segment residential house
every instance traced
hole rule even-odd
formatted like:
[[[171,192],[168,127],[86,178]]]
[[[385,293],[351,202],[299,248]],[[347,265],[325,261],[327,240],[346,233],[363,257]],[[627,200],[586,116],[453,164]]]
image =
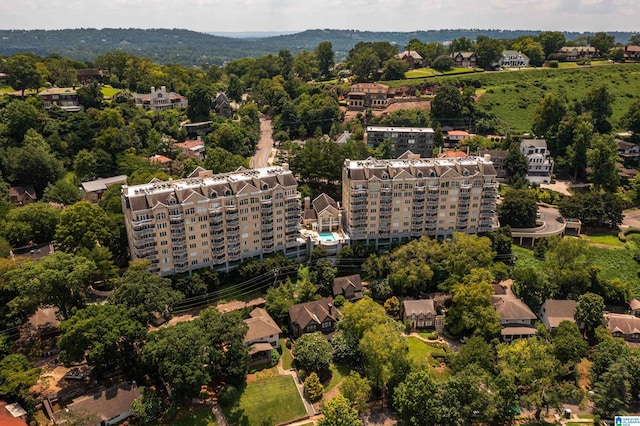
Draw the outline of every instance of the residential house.
[[[27,418],[27,412],[17,403],[8,404],[8,403],[4,401],[0,401],[0,425],[5,426],[27,426],[26,420]]]
[[[637,60],[640,59],[640,46],[625,46],[625,57],[629,59]]]
[[[332,289],[334,298],[341,294],[348,302],[355,302],[363,298],[363,288],[360,275],[358,274],[348,276],[335,278],[333,284]]]
[[[536,330],[534,326],[537,317],[525,303],[515,296],[507,294],[508,295],[493,295],[493,305],[500,318],[500,324],[504,327],[501,331],[501,336],[504,341],[510,341],[518,338],[529,337],[536,334]]]
[[[391,97],[393,97],[389,89],[389,86],[376,83],[359,83],[351,86],[351,89],[347,96],[348,110],[363,110],[368,108],[383,109],[387,106]]]
[[[481,232],[490,232],[496,224],[495,215],[498,183],[495,179],[495,170],[491,162],[478,157],[452,158],[404,158],[385,160],[369,158],[365,160],[345,160],[342,176],[342,198],[344,229],[351,241],[358,241],[365,245],[372,245],[380,249],[388,249],[391,245],[424,235],[440,239],[451,237],[455,231],[473,234]],[[473,201],[472,209],[471,196],[479,198]],[[446,188],[456,188],[454,192]],[[396,206],[403,206],[402,211]]]
[[[49,108],[55,105],[68,112],[77,112],[83,110],[83,106],[80,105],[78,95],[75,87],[70,87],[62,88],[54,87],[52,88],[46,89],[38,93],[38,96],[42,101],[45,108]]]
[[[597,51],[595,47],[587,46],[565,46],[560,49],[559,53],[566,58],[567,61],[573,61],[586,58],[590,59],[591,58],[597,55]]]
[[[637,144],[619,139],[615,139],[618,146],[617,151],[618,156],[622,158],[624,167],[630,167],[637,166],[640,158],[640,146]]]
[[[194,158],[202,162],[205,158],[205,154],[206,150],[204,142],[199,139],[194,140],[188,140],[184,142],[174,144],[176,148],[178,148],[186,157],[190,158]]]
[[[187,139],[201,139],[205,135],[212,131],[211,124],[212,126],[212,121],[206,121],[202,122],[189,123],[181,124],[181,126],[185,131],[187,135]]]
[[[574,317],[576,302],[575,300],[561,300],[547,299],[541,306],[539,312],[539,317],[541,321],[549,331],[555,330],[562,321],[566,321],[575,322]]]
[[[505,160],[508,154],[508,150],[490,150],[482,149],[478,151],[478,156],[482,157],[491,161],[493,164],[497,174],[497,179],[502,179],[506,178],[506,173]]]
[[[173,160],[163,155],[162,155],[157,154],[152,156],[148,159],[150,163],[155,165],[159,165],[164,169],[170,171],[172,166]]]
[[[80,188],[83,196],[83,200],[86,200],[95,203],[102,198],[103,195],[107,188],[113,185],[123,185],[127,183],[127,175],[119,175],[107,178],[102,178],[86,182],[82,182]]]
[[[342,146],[346,144],[350,139],[351,137],[351,133],[348,131],[344,131],[343,133],[338,136],[335,142],[339,145]]]
[[[375,149],[385,142],[389,143],[391,148],[390,153],[391,157],[397,158],[404,153],[409,150],[413,153],[417,154],[422,158],[431,158],[434,145],[434,130],[430,128],[394,127],[376,126],[366,126],[365,142],[368,147]]]
[[[323,192],[311,202],[309,197],[305,197],[304,202],[303,224],[310,224],[313,230],[319,233],[327,233],[336,232],[341,229],[342,215],[340,207],[337,202]]]
[[[528,170],[526,178],[532,183],[550,183],[551,175],[553,172],[553,162],[548,151],[546,141],[543,139],[522,139],[521,141],[520,150],[527,160],[528,166]]]
[[[55,415],[57,422],[62,423],[67,419],[67,413],[82,413],[93,417],[97,419],[96,426],[105,426],[118,424],[124,420],[131,416],[130,406],[133,401],[140,396],[140,392],[135,382],[131,384],[125,382],[107,389],[102,388],[94,394],[85,395],[75,399],[65,407],[65,410],[57,412]]]
[[[502,52],[502,56],[499,61],[499,66],[505,68],[521,68],[529,66],[529,58],[523,53],[519,51],[511,50],[506,50]]]
[[[105,82],[109,80],[110,74],[109,70],[103,70],[93,68],[89,69],[76,69],[77,79],[81,86],[95,81],[100,82]]]
[[[16,206],[20,206],[32,203],[37,201],[36,193],[33,185],[25,185],[23,186],[17,186],[9,188],[9,195],[10,203]]]
[[[631,316],[632,315],[637,316],[635,317],[640,317],[640,300],[636,298],[633,299],[631,299],[628,303]]]
[[[213,101],[213,109],[217,115],[221,115],[227,118],[231,117],[232,113],[231,103],[227,95],[223,92],[218,92],[216,96]]]
[[[452,57],[454,61],[456,67],[475,68],[477,65],[477,56],[475,52],[453,52]]]
[[[465,151],[444,150],[437,155],[437,158],[442,159],[458,159],[465,158],[469,156],[467,152]]]
[[[621,337],[626,341],[640,347],[640,317],[631,315],[612,313],[604,314],[604,326],[611,332],[614,337]]]
[[[289,330],[293,337],[297,338],[306,333],[321,332],[328,338],[332,337],[338,317],[338,311],[333,305],[332,298],[325,298],[318,300],[294,305],[289,308]]]
[[[257,365],[267,363],[271,360],[271,349],[279,349],[279,341],[282,331],[268,313],[263,308],[256,308],[250,312],[250,318],[243,320],[248,327],[248,329],[243,341],[245,346],[249,346],[250,365]]]
[[[471,134],[466,131],[462,130],[450,130],[444,133],[444,140],[445,146],[456,146],[460,144],[460,142],[470,138]]]
[[[422,56],[418,52],[410,50],[408,51],[404,51],[394,56],[394,57],[407,63],[409,69],[412,69],[424,67],[424,60]]]
[[[136,107],[148,109],[154,111],[182,108],[186,108],[188,105],[188,101],[186,97],[173,92],[168,92],[165,86],[161,86],[159,90],[154,87],[151,87],[151,93],[147,94],[143,94],[135,93],[134,96]]]
[[[435,300],[432,297],[427,299],[411,300],[406,300],[402,301],[400,309],[400,316],[403,322],[410,322],[412,329],[433,328],[440,332],[444,330],[444,315],[439,315],[436,308]]]

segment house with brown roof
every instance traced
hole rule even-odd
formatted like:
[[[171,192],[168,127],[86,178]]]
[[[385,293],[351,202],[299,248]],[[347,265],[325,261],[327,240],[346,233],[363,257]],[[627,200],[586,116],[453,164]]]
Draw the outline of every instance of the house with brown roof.
[[[151,164],[153,164],[160,165],[163,169],[167,170],[171,170],[173,160],[163,155],[155,154],[148,159]]]
[[[539,312],[539,317],[541,321],[549,331],[555,330],[562,321],[566,321],[575,322],[574,316],[576,303],[576,300],[559,300],[547,299],[541,306]]]
[[[267,311],[261,308],[256,308],[250,312],[250,318],[243,320],[248,327],[248,329],[243,341],[245,346],[249,346],[250,365],[257,365],[270,362],[271,356],[271,349],[279,349],[279,339],[282,331],[268,313]]]
[[[392,96],[388,86],[383,84],[373,83],[358,83],[351,86],[351,89],[347,96],[348,110],[363,110],[370,107],[376,109],[383,109],[388,105],[389,100]]]
[[[363,298],[363,288],[360,275],[358,274],[348,276],[335,278],[332,288],[334,298],[341,294],[348,302],[355,302]]]
[[[445,146],[457,146],[463,141],[470,138],[472,136],[469,132],[462,130],[450,130],[444,133],[444,142]]]
[[[324,298],[319,300],[294,305],[289,308],[289,328],[291,333],[294,338],[300,337],[303,334],[320,331],[328,338],[332,337],[338,317],[338,311],[333,305],[332,298]]]
[[[437,158],[446,159],[464,158],[468,157],[468,153],[465,151],[446,150],[438,154]]]
[[[560,49],[559,53],[565,57],[569,61],[574,61],[580,59],[587,58],[591,58],[597,55],[597,50],[595,47],[587,46],[565,46]]]
[[[205,158],[205,153],[206,149],[203,141],[199,139],[195,140],[188,140],[184,142],[178,143],[174,143],[174,146],[180,150],[186,157],[190,158],[194,158],[202,162]]]
[[[16,206],[20,206],[32,203],[37,201],[36,193],[33,185],[25,185],[23,186],[17,186],[9,188],[9,197],[11,204]]]
[[[400,316],[403,322],[410,322],[412,329],[433,328],[440,332],[444,329],[444,315],[439,315],[436,308],[435,300],[432,297],[427,299],[411,300],[404,300],[401,305],[400,310]]]
[[[103,82],[109,79],[110,75],[109,70],[104,70],[92,68],[88,69],[76,69],[77,78],[78,82],[83,85],[96,81]]]
[[[640,317],[631,315],[612,313],[608,313],[604,315],[604,326],[611,332],[614,337],[621,337],[626,341],[635,344],[640,344]]]
[[[497,174],[497,179],[502,179],[506,178],[506,173],[505,160],[508,154],[508,150],[490,150],[482,149],[478,151],[478,156],[482,157],[491,161],[493,164]]]
[[[0,401],[0,425],[5,426],[27,426],[26,420],[27,416],[27,412],[17,403],[8,404],[8,403],[4,401]]]
[[[49,108],[55,105],[68,112],[77,112],[84,109],[82,105],[80,105],[78,95],[75,87],[67,87],[63,88],[53,87],[38,93],[38,97],[41,99],[45,108]]]
[[[410,50],[406,50],[396,55],[393,58],[401,60],[407,63],[409,69],[412,69],[424,67],[424,60],[422,56],[418,52]]]
[[[454,61],[456,67],[475,68],[477,65],[477,56],[475,52],[452,52],[452,58]]]
[[[536,334],[536,330],[534,324],[537,319],[536,315],[532,311],[522,300],[512,295],[493,295],[493,305],[500,318],[500,324],[504,327],[501,331],[501,336],[504,341],[510,341],[518,338],[529,337]]]
[[[118,424],[125,419],[131,416],[130,406],[133,401],[141,395],[135,382],[131,383],[124,382],[108,389],[101,388],[95,393],[82,396],[73,400],[73,402],[67,405],[64,410],[55,413],[55,417],[56,423],[64,423],[68,417],[66,413],[82,413],[94,418],[97,426],[104,426]]]
[[[303,224],[309,224],[315,232],[326,233],[335,232],[339,230],[341,226],[342,217],[340,207],[334,199],[323,192],[311,202],[309,197],[305,197],[304,201]]]
[[[628,303],[630,311],[630,314],[636,316],[636,317],[640,317],[640,300],[636,298],[632,299],[628,302]]]
[[[633,59],[635,60],[640,59],[640,46],[635,46],[631,45],[629,46],[625,46],[625,57],[629,59]]]

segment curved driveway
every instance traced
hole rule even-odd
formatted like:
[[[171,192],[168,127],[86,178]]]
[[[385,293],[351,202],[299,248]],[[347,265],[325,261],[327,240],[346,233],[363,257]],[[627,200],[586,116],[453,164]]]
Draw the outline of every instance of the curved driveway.
[[[540,220],[543,224],[535,228],[512,228],[512,236],[519,238],[539,238],[557,235],[562,233],[566,225],[564,220],[557,209],[553,207],[543,206],[539,206]]]
[[[254,169],[269,166],[269,159],[274,145],[271,121],[261,116],[260,121],[260,138],[254,156],[250,160],[250,168]]]

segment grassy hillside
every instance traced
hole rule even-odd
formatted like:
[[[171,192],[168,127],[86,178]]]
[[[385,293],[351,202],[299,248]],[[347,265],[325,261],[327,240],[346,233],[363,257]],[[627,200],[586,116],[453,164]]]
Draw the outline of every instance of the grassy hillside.
[[[532,68],[510,71],[477,73],[459,76],[445,76],[421,79],[402,80],[388,83],[393,87],[410,86],[416,87],[424,84],[449,82],[453,84],[473,85],[479,94],[478,107],[494,112],[501,121],[504,131],[515,133],[531,131],[536,104],[548,92],[564,92],[570,102],[581,101],[592,86],[606,82],[615,97],[612,120],[613,128],[618,128],[619,120],[632,102],[640,97],[640,64],[604,64],[600,66],[565,68],[566,69]]]

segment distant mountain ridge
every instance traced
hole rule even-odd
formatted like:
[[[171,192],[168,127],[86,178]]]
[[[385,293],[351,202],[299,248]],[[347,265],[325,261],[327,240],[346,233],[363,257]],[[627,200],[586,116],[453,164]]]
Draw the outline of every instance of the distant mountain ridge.
[[[91,61],[97,56],[110,51],[121,50],[140,56],[145,56],[160,64],[179,63],[185,65],[222,64],[228,61],[244,57],[256,57],[286,49],[294,54],[300,50],[313,50],[321,41],[330,41],[338,59],[344,58],[349,50],[358,42],[388,41],[397,44],[401,50],[412,39],[418,39],[424,42],[436,41],[443,42],[464,36],[473,39],[480,35],[505,39],[537,34],[541,31],[480,29],[457,29],[402,32],[378,32],[351,30],[318,29],[283,35],[253,38],[233,38],[182,29],[124,29],[120,28],[92,29],[81,28],[60,30],[0,30],[0,55],[7,56],[20,52],[32,52],[43,56],[55,54],[83,61]],[[623,32],[609,32],[618,42],[625,43],[633,33]],[[563,32],[568,39],[594,33]]]

